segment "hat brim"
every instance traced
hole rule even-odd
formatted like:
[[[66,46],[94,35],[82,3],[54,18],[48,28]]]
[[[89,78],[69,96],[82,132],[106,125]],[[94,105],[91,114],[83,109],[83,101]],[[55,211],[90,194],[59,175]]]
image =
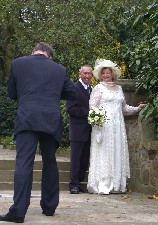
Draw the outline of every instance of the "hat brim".
[[[103,68],[110,68],[112,71],[112,75],[114,79],[115,80],[116,80],[121,76],[121,72],[120,70],[116,65],[116,64],[109,60],[103,60],[99,62],[98,63],[94,68],[93,73],[93,74],[97,79],[101,80],[101,73]]]

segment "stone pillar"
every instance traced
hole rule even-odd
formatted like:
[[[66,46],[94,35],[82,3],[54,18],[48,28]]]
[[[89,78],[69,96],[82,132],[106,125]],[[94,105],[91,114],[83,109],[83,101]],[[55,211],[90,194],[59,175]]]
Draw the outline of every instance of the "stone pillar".
[[[156,135],[154,132],[152,121],[148,120],[149,121],[142,121],[141,115],[135,115],[133,116],[125,116],[125,121],[128,140],[129,151],[130,159],[130,163],[131,177],[128,181],[128,188],[133,192],[139,192],[151,194],[158,194],[158,140],[156,140]],[[127,104],[134,106],[137,106],[140,102],[144,102],[147,97],[147,93],[141,92],[135,93],[136,88],[135,87],[135,81],[131,80],[119,80],[118,83],[122,86],[126,99]]]

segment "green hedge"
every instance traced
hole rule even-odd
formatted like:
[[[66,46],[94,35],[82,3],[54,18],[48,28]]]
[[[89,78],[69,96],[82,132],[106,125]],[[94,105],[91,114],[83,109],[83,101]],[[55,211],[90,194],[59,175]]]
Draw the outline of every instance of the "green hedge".
[[[0,86],[0,119],[0,135],[8,136],[13,134],[14,126],[14,120],[15,118],[17,105],[16,102],[15,102],[11,100],[7,97],[7,90],[6,85],[5,83],[1,83]]]

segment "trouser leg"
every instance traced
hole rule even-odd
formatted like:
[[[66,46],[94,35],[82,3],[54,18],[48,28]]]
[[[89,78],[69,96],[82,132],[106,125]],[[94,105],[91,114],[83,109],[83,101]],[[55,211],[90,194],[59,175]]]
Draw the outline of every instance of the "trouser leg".
[[[43,163],[42,174],[41,193],[41,207],[44,213],[53,213],[58,205],[59,201],[59,176],[57,164],[55,154],[59,144],[53,137],[54,136],[44,133],[40,135],[40,139],[39,139],[41,151],[42,159]]]
[[[32,186],[33,174],[33,168],[35,155],[38,141],[38,133],[30,131],[23,131],[18,134],[17,134],[15,138],[16,142],[16,162],[14,176],[14,196],[13,201],[14,199],[14,204],[10,207],[9,212],[13,215],[19,217],[25,217],[25,215],[29,206]]]
[[[70,142],[71,151],[70,154],[70,189],[75,186],[78,187],[79,187],[80,183],[80,173],[79,175],[80,171],[80,167],[82,166],[81,159],[80,161],[82,153],[84,144],[84,142]]]
[[[80,161],[80,163],[81,167],[80,165],[79,177],[79,181],[82,182],[83,182],[86,176],[86,173],[88,169],[89,165],[90,149],[90,141],[86,141],[88,142],[85,142],[81,156]]]

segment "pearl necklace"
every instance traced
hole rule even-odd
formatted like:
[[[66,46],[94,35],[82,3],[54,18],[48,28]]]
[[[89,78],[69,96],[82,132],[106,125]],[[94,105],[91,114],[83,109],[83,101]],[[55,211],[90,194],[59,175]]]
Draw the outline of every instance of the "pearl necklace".
[[[112,87],[117,85],[113,82],[104,82],[103,80],[102,84],[106,86],[109,86]]]

